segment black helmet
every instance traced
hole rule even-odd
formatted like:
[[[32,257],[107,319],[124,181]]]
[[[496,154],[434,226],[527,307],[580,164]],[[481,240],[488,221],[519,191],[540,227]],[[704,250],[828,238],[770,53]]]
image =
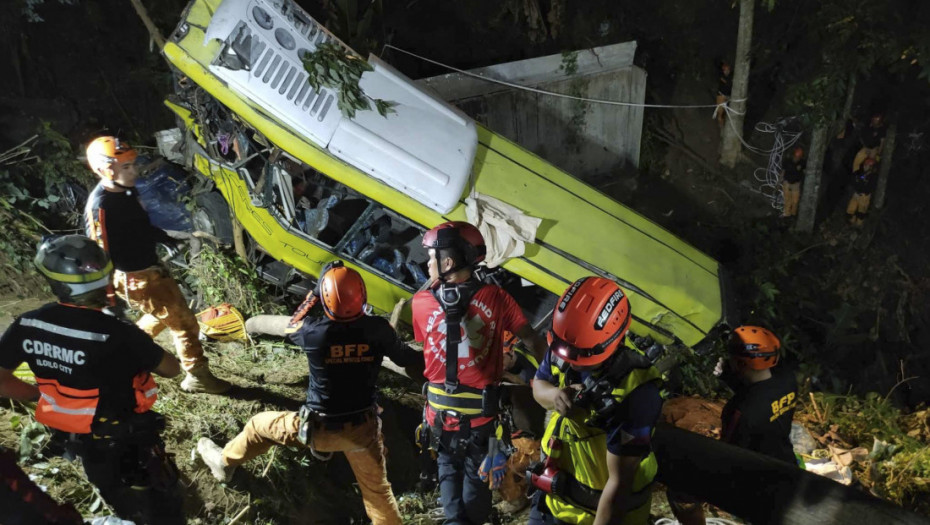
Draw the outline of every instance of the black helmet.
[[[90,295],[104,297],[108,286],[113,268],[112,262],[106,252],[92,240],[87,237],[79,235],[66,235],[46,238],[41,243],[34,261],[38,271],[44,275],[49,282],[53,292],[62,302],[79,302]]]

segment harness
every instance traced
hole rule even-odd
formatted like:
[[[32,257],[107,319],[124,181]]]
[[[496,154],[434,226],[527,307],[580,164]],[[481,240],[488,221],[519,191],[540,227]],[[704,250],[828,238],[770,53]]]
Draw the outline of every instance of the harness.
[[[646,356],[634,349],[625,349],[609,362],[607,371],[599,376],[590,376],[584,381],[582,389],[575,397],[574,404],[589,411],[586,418],[554,415],[544,434],[544,461],[531,466],[526,474],[532,485],[546,493],[546,504],[556,518],[574,523],[588,523],[593,520],[608,473],[602,457],[606,452],[606,433],[599,427],[615,415],[628,394],[646,382],[661,380],[661,375]],[[651,482],[657,466],[654,455],[650,453],[641,460],[626,507],[629,513],[648,515]],[[566,363],[557,360],[552,363],[553,376],[559,378],[559,386],[565,386],[567,369]]]
[[[443,283],[430,291],[444,311],[446,335],[445,342],[446,370],[444,383],[425,383],[423,393],[436,415],[429,421],[424,407],[424,429],[428,429],[428,436],[421,437],[422,441],[429,443],[429,449],[438,452],[445,419],[452,417],[457,419],[459,427],[451,441],[450,449],[453,455],[460,456],[466,454],[471,434],[471,419],[481,417],[498,417],[497,428],[492,436],[502,440],[507,448],[511,447],[510,436],[513,426],[509,411],[509,393],[499,385],[492,384],[480,389],[459,384],[458,375],[458,348],[463,339],[461,326],[473,296],[486,285],[477,279],[473,278],[461,283]]]

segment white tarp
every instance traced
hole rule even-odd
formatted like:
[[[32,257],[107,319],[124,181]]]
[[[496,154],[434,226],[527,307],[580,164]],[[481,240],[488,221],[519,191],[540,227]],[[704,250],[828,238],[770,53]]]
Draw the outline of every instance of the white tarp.
[[[468,221],[478,227],[484,238],[487,247],[486,266],[493,268],[498,266],[510,258],[522,256],[525,251],[525,243],[534,243],[537,229],[541,223],[542,219],[527,215],[520,209],[493,197],[474,192],[466,201],[466,216]]]

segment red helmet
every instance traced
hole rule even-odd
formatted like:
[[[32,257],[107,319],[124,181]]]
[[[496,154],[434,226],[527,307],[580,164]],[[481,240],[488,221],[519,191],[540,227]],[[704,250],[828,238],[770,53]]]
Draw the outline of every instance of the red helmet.
[[[120,141],[117,137],[105,136],[93,140],[88,146],[86,150],[86,155],[88,163],[93,172],[101,177],[112,179],[114,175],[112,168],[112,164],[134,161],[137,157],[137,152],[128,143]]]
[[[804,154],[804,149],[801,147],[795,147],[793,151],[793,159],[795,160],[799,160],[803,158]]]
[[[342,261],[336,261],[325,270],[319,281],[319,294],[325,315],[334,321],[350,321],[360,317],[364,314],[364,307],[367,301],[367,293],[365,284],[361,276],[356,270],[343,266]]]
[[[877,162],[874,158],[866,158],[862,163],[862,167],[865,168],[873,168],[876,166]]]
[[[631,322],[632,317],[628,299],[616,283],[608,279],[600,277],[585,277],[574,282],[561,296],[553,312],[552,327],[549,333],[549,349],[553,354],[569,363],[581,366],[590,366],[602,363],[615,353],[620,346]]]
[[[463,254],[465,265],[472,266],[482,262],[485,258],[487,251],[484,239],[478,228],[468,222],[460,221],[451,221],[439,225],[431,229],[424,234],[422,244],[427,249],[457,249]]]
[[[728,341],[727,346],[731,356],[735,357],[741,366],[755,370],[764,370],[775,366],[778,361],[778,354],[780,347],[780,342],[777,337],[768,330],[757,326],[740,326],[733,331]]]

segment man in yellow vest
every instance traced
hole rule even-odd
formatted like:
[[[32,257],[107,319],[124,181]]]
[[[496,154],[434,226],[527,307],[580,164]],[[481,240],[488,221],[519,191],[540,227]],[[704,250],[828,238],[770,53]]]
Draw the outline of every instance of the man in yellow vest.
[[[533,384],[534,397],[543,407],[554,411],[542,439],[545,460],[528,471],[528,477],[537,490],[529,520],[532,525],[561,523],[645,525],[648,521],[651,499],[651,485],[658,466],[650,442],[655,423],[661,411],[660,374],[644,354],[628,346],[625,337],[632,318],[628,299],[616,283],[602,277],[585,277],[575,282],[563,293],[554,310],[549,338],[549,350],[540,366]]]

